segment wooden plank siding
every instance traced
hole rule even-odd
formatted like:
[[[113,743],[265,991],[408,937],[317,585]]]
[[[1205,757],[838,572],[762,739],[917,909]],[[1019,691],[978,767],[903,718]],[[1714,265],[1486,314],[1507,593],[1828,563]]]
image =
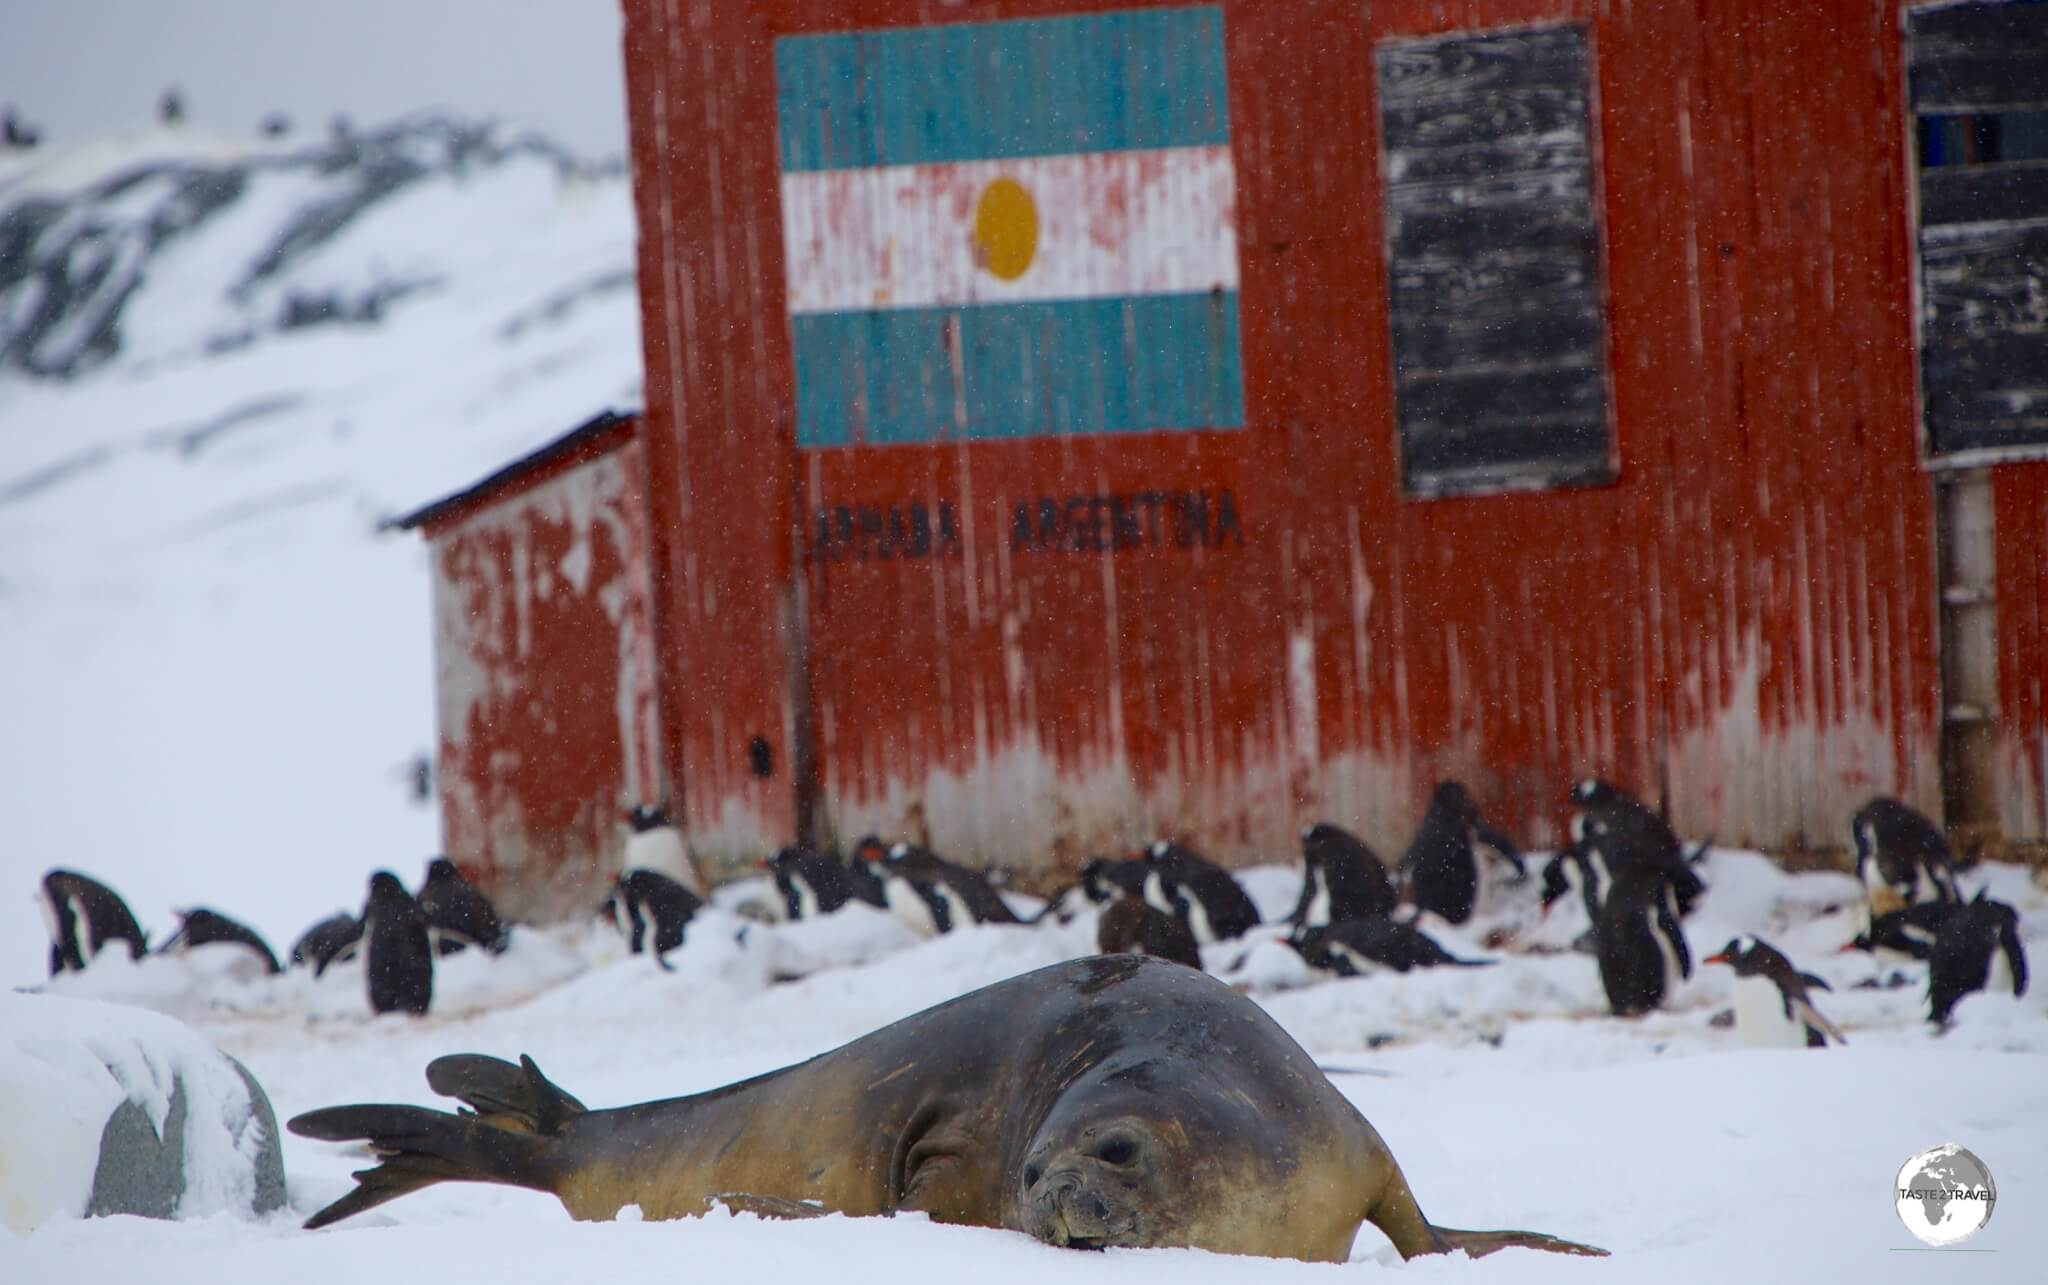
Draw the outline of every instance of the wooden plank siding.
[[[1456,776],[1528,843],[1558,838],[1569,780],[1597,771],[1662,804],[1683,832],[1778,849],[1843,845],[1849,811],[1879,791],[1939,809],[1933,526],[1917,411],[1907,114],[1899,10],[1889,4],[1552,0],[1228,1],[1221,6],[1234,188],[1243,428],[800,447],[777,146],[776,40],[811,34],[1063,17],[1092,9],[1066,0],[850,0],[829,9],[790,0],[627,0],[627,50],[642,276],[664,713],[702,701],[702,714],[663,722],[699,852],[738,861],[806,829],[824,841],[874,830],[1039,878],[1088,854],[1170,832],[1230,861],[1286,856],[1302,823],[1328,817],[1398,852],[1438,777]],[[1608,485],[1420,500],[1403,487],[1377,58],[1423,38],[1565,27],[1589,32],[1588,161],[1615,477]],[[754,776],[744,748],[754,734],[773,743],[775,774]]]

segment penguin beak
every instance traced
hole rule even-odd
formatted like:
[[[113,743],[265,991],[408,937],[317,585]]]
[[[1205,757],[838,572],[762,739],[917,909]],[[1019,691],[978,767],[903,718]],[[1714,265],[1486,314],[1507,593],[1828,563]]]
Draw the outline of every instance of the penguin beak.
[[[1726,952],[1721,952],[1701,960],[1705,964],[1730,964],[1731,960]]]
[[[757,858],[755,864],[756,868],[765,871],[771,868],[770,860],[767,857]]]

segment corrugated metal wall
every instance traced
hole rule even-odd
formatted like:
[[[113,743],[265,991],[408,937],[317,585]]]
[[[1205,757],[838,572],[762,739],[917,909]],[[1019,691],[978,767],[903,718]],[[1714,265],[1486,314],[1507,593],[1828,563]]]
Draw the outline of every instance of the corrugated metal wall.
[[[1027,869],[1170,831],[1228,858],[1292,853],[1298,825],[1330,817],[1398,851],[1438,776],[1457,776],[1532,843],[1557,837],[1568,780],[1599,771],[1666,803],[1681,831],[1776,848],[1844,844],[1848,812],[1876,791],[1940,808],[1931,484],[1918,455],[1901,71],[1896,9],[1884,3],[1339,3],[1224,3],[1244,428],[801,449],[784,255],[775,40],[786,35],[1085,13],[1057,0],[951,3],[628,0],[627,55],[639,218],[665,708],[717,689],[716,712],[665,723],[693,840],[707,856],[747,857],[795,832],[916,834],[959,856]],[[1373,51],[1384,40],[1563,20],[1589,23],[1596,74],[1592,135],[1619,482],[1589,489],[1418,500],[1399,489]],[[2014,697],[2009,739],[2038,774],[2041,706]],[[2042,646],[2037,631],[2012,633],[2016,674]],[[772,750],[769,776],[747,750],[756,735]],[[931,537],[904,540],[921,512]]]
[[[543,919],[591,909],[619,867],[623,845],[622,812],[636,803],[656,803],[662,794],[642,451],[627,429],[607,453],[544,469],[428,523],[436,638],[440,789],[446,852],[511,915]]]

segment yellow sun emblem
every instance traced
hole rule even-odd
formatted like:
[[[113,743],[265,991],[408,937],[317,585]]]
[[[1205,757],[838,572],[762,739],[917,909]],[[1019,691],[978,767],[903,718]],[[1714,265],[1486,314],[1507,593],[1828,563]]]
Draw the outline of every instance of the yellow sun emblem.
[[[1038,237],[1038,214],[1030,193],[1012,177],[998,177],[982,190],[977,202],[971,238],[975,264],[1001,280],[1014,281],[1023,275],[1033,261]]]

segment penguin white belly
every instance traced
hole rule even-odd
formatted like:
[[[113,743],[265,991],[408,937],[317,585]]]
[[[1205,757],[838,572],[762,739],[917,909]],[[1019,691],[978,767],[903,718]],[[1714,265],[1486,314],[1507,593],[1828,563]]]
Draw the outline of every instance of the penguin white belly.
[[[934,887],[946,907],[950,926],[955,929],[975,924],[979,921],[963,898],[947,883],[940,881]]]
[[[923,938],[934,938],[940,935],[940,929],[928,905],[915,887],[901,876],[886,876],[883,885],[884,899],[891,913],[914,933]]]
[[[61,942],[63,934],[58,911],[46,890],[39,889],[34,897],[38,909],[45,923],[52,944],[55,945]]]
[[[1340,942],[1330,942],[1330,949],[1333,954],[1343,959],[1359,975],[1368,975],[1387,970],[1385,965]]]
[[[702,899],[706,896],[706,891],[689,857],[679,830],[670,825],[631,834],[627,839],[624,852],[624,869],[628,871],[638,868],[651,869],[674,880]]]
[[[1198,945],[1212,945],[1221,940],[1214,931],[1201,899],[1190,892],[1185,898],[1187,907],[1189,928]]]
[[[1157,871],[1147,873],[1143,885],[1143,898],[1147,904],[1164,914],[1177,917],[1177,909],[1165,893],[1163,880]]]
[[[1737,976],[1733,991],[1736,1032],[1745,1045],[1764,1048],[1802,1048],[1806,1046],[1807,1034],[1804,1021],[1786,1016],[1783,994],[1770,978]]]
[[[808,881],[799,875],[791,875],[792,884],[797,894],[797,903],[798,917],[805,920],[815,920],[822,917],[819,899],[815,890]]]
[[[1660,928],[1657,908],[1646,909],[1646,929],[1658,947],[1663,967],[1663,989],[1658,1003],[1660,1007],[1672,998],[1684,976],[1684,970],[1673,943]]]
[[[1306,913],[1305,924],[1312,927],[1327,927],[1331,921],[1331,901],[1326,874],[1318,867],[1311,871],[1309,877],[1313,884],[1314,891]]]
[[[2015,979],[2009,958],[2003,950],[1994,947],[1990,961],[1984,989],[1987,994],[2004,994],[2009,995],[2014,993]]]

